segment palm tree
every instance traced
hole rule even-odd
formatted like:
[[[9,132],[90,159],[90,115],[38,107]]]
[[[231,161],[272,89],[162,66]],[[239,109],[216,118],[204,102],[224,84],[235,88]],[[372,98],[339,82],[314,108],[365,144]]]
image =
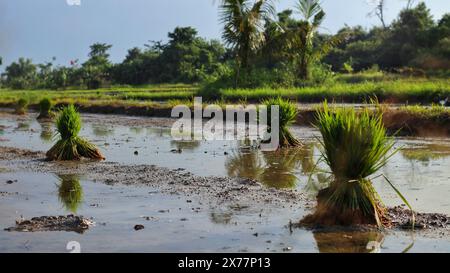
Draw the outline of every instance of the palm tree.
[[[326,41],[319,47],[314,47],[314,39],[318,29],[322,23],[325,17],[325,13],[320,5],[320,0],[298,0],[296,7],[296,11],[301,15],[302,19],[293,28],[284,30],[288,43],[288,47],[294,50],[294,55],[296,55],[298,60],[298,75],[300,79],[307,80],[309,76],[309,68],[312,63],[318,60],[328,53],[331,49],[333,47],[342,40],[343,35],[335,36]]]
[[[222,34],[224,40],[227,45],[231,46],[235,53],[236,67],[236,80],[235,84],[237,87],[241,69],[249,70],[249,61],[251,54],[259,49],[265,40],[264,31],[264,27],[266,20],[270,19],[275,13],[275,11],[272,0],[221,0],[220,7],[220,21],[224,24],[224,28]]]

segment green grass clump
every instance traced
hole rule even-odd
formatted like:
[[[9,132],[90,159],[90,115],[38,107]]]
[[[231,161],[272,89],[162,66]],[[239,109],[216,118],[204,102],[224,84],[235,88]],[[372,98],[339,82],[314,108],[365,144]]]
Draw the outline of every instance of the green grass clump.
[[[54,113],[52,111],[52,104],[51,100],[47,98],[43,98],[39,103],[39,107],[40,111],[39,115],[37,119],[50,119],[54,117]]]
[[[20,98],[17,102],[16,104],[15,113],[19,115],[23,115],[26,114],[28,105],[28,100],[27,100],[24,98]]]
[[[298,110],[295,104],[288,100],[279,97],[277,98],[273,98],[267,99],[262,102],[263,105],[267,106],[268,120],[268,124],[270,128],[271,124],[271,106],[279,106],[279,127],[279,148],[293,147],[297,147],[302,145],[299,140],[295,138],[289,130],[290,126],[295,122],[298,114]]]
[[[433,118],[442,117],[446,115],[450,115],[450,110],[444,106],[436,104],[432,104],[431,106],[424,106],[418,105],[404,106],[400,107],[400,110],[404,111],[410,114],[415,116],[419,116],[427,118]]]
[[[80,204],[82,203],[83,199],[83,192],[82,187],[78,178],[72,175],[63,175],[59,177],[60,179],[60,183],[58,186],[58,195],[60,202],[64,205],[65,209],[71,212],[76,213]]]
[[[103,160],[104,157],[95,145],[90,143],[86,140],[78,136],[81,129],[81,117],[73,105],[68,106],[63,108],[57,118],[56,123],[57,133],[59,134],[60,138],[56,144],[48,151],[46,155],[48,160],[79,160],[83,157],[92,159]]]
[[[320,143],[322,147],[322,155],[321,159],[329,168],[331,172],[329,187],[321,191],[318,196],[318,205],[316,213],[307,220],[317,224],[338,225],[369,224],[375,224],[379,226],[389,226],[390,222],[386,215],[386,209],[374,188],[370,177],[379,171],[396,151],[392,151],[394,141],[392,137],[388,137],[382,121],[382,113],[375,113],[367,108],[358,114],[353,108],[338,108],[331,110],[325,101],[322,109],[317,110],[318,128],[322,136]],[[395,188],[394,189],[408,206],[407,202]],[[388,183],[393,186],[386,177]]]

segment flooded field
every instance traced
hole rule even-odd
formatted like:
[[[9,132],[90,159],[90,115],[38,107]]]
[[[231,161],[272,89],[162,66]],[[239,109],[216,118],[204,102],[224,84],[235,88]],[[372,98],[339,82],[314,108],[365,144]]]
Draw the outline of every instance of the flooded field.
[[[320,155],[316,138],[320,134],[310,127],[293,127],[293,133],[305,143],[302,149],[276,152],[263,152],[254,149],[247,143],[232,141],[173,141],[170,132],[171,121],[166,119],[136,118],[118,116],[84,115],[85,123],[80,135],[87,138],[100,147],[108,162],[129,166],[152,165],[204,177],[237,177],[257,180],[267,189],[292,191],[303,195],[304,199],[279,205],[254,203],[228,202],[210,202],[201,197],[174,191],[170,193],[152,185],[105,183],[89,179],[89,175],[74,168],[72,174],[22,169],[18,171],[14,168],[28,159],[0,161],[0,252],[65,252],[67,243],[71,241],[80,242],[83,252],[263,252],[368,252],[372,251],[391,252],[450,252],[450,238],[447,231],[418,231],[414,233],[398,231],[374,232],[317,232],[289,227],[289,223],[297,221],[310,212],[316,192],[323,187],[324,176],[315,174],[310,176]],[[450,139],[398,138],[395,148],[402,148],[382,170],[407,198],[416,211],[450,214]],[[52,146],[53,124],[36,122],[34,113],[21,118],[3,113],[0,117],[0,146],[36,151],[46,151]],[[34,232],[11,232],[2,230],[15,225],[17,219],[48,215],[62,215],[77,214],[93,219],[95,225],[83,233],[60,231]],[[402,203],[386,182],[375,179],[376,188],[387,205],[394,206]],[[144,229],[136,231],[135,225],[143,225]],[[174,181],[167,180],[160,183],[168,184]]]

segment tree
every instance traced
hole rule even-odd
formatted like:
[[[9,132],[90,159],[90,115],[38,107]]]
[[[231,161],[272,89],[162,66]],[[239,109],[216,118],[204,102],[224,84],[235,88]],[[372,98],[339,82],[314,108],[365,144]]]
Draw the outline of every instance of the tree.
[[[112,46],[104,43],[96,43],[90,46],[89,59],[82,65],[83,77],[86,84],[89,89],[96,89],[100,87],[109,77],[109,69],[111,68],[111,64],[109,60],[109,56],[108,51]]]
[[[384,0],[372,0],[370,1],[374,6],[375,4],[375,8],[369,13],[369,16],[376,16],[381,22],[384,29],[388,28],[385,22],[384,14],[386,1]]]
[[[37,67],[32,63],[31,59],[19,58],[18,62],[14,62],[5,68],[4,76],[7,77],[5,81],[6,85],[14,89],[23,89],[30,88],[34,87],[37,81]]]
[[[406,5],[406,9],[411,9],[414,5],[416,1],[417,0],[404,0],[407,2]]]
[[[421,2],[415,8],[402,10],[397,20],[392,23],[390,31],[387,33],[387,37],[383,42],[380,54],[380,63],[382,67],[399,67],[409,65],[414,58],[418,55],[421,49],[432,47],[435,42],[431,36],[431,32],[435,25],[430,12],[425,3]]]
[[[275,12],[273,4],[271,0],[258,0],[254,1],[248,0],[221,0],[220,8],[220,20],[224,25],[222,36],[227,46],[231,46],[235,53],[236,73],[235,85],[237,87],[241,69],[245,70],[249,73],[249,62],[251,55],[255,53],[261,46],[265,40],[264,33],[264,22],[271,17]]]
[[[293,51],[294,56],[296,56],[297,69],[298,77],[303,80],[308,80],[310,75],[310,68],[311,64],[318,61],[324,56],[343,39],[344,33],[326,39],[318,45],[314,43],[317,32],[325,17],[325,13],[320,5],[320,0],[299,0],[296,7],[297,11],[302,17],[300,21],[296,23],[294,27],[286,29],[285,31],[287,38],[286,40]]]

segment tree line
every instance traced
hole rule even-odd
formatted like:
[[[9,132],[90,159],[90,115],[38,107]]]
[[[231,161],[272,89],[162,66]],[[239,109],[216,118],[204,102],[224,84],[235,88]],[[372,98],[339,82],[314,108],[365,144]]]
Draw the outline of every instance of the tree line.
[[[299,86],[322,83],[335,72],[350,73],[376,68],[391,71],[406,67],[423,70],[450,70],[450,14],[446,13],[443,17],[435,21],[425,3],[421,2],[408,1],[407,5],[390,25],[386,25],[383,15],[385,1],[378,1],[374,12],[381,20],[381,26],[366,29],[360,26],[351,27],[346,26],[333,35],[320,33],[320,28],[326,15],[318,0],[298,0],[292,8],[277,13],[274,4],[271,0],[219,0],[219,14],[222,25],[222,41],[202,39],[193,27],[178,27],[168,34],[168,42],[152,41],[142,47],[135,47],[129,50],[124,60],[119,63],[112,63],[109,58],[110,44],[98,43],[91,45],[87,61],[81,63],[77,60],[72,60],[68,66],[54,66],[55,59],[41,64],[34,64],[31,59],[21,58],[5,67],[5,72],[1,75],[0,86],[16,89],[64,89],[71,87],[94,89],[112,84],[139,85],[153,83],[205,83],[210,86],[241,87],[253,87],[265,85],[290,86]]]

